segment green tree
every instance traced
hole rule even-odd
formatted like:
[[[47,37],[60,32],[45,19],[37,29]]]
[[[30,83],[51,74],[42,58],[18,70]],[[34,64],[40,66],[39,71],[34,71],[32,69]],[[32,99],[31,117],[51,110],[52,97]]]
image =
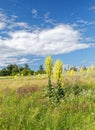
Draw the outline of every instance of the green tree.
[[[45,74],[45,71],[42,64],[41,66],[40,64],[39,68],[40,69],[36,72],[40,74]]]
[[[28,69],[29,69],[29,66],[26,62],[24,66],[26,66],[23,68]]]

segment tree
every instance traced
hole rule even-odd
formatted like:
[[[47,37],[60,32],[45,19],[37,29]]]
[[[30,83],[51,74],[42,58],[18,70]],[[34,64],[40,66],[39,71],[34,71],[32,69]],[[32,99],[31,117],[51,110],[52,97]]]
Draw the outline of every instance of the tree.
[[[8,76],[9,74],[8,70],[5,68],[3,68],[0,72],[0,76]]]
[[[79,69],[75,66],[73,66],[69,69],[72,70],[77,71]]]
[[[29,66],[26,62],[25,65],[24,69],[25,67],[25,69],[29,69]]]
[[[82,68],[83,70],[87,70],[86,66],[83,66]]]
[[[28,69],[24,68],[21,72],[22,75],[23,73],[23,76],[27,76],[31,75],[31,71]]]
[[[40,69],[36,72],[40,74],[45,74],[45,71],[42,64],[41,66],[40,64],[39,68]]]

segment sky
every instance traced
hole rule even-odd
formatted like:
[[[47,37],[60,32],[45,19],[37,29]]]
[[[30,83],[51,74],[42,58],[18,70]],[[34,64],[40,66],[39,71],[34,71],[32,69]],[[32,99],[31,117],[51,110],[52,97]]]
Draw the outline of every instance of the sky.
[[[26,63],[29,64],[30,68],[35,70],[39,69],[40,64],[44,65],[44,61],[46,57],[46,56],[50,55],[53,57],[54,63],[56,59],[61,59],[65,67],[66,66],[73,66],[71,65],[80,66],[84,66],[84,65],[88,67],[92,65],[93,63],[95,66],[95,0],[0,0],[0,68],[5,67],[10,64],[17,64],[21,66],[22,66]]]

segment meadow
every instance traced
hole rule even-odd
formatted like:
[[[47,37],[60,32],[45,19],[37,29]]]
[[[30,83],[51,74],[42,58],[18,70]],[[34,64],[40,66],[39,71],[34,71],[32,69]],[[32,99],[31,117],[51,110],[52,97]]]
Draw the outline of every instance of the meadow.
[[[10,77],[12,76],[6,77],[0,77],[0,130],[95,130],[95,71],[90,72],[89,74],[85,72],[83,73],[77,72],[73,75],[64,74],[63,76],[62,83],[62,88],[64,91],[64,97],[60,100],[59,104],[54,101],[50,102],[48,96],[46,96],[48,81],[47,76],[45,75],[32,76],[20,77]],[[52,81],[52,86],[56,87],[55,86],[56,82],[53,78]]]

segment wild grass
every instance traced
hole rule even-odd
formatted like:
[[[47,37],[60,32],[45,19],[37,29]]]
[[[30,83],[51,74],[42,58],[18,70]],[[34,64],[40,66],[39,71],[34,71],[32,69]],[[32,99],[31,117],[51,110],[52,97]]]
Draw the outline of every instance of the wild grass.
[[[6,77],[0,80],[0,130],[95,130],[95,80],[95,76],[94,74],[82,75],[77,74],[74,76],[69,76],[65,75],[63,79],[63,88],[65,95],[63,99],[61,99],[60,103],[53,103],[49,102],[48,97],[46,97],[45,92],[47,85],[47,78],[40,78],[42,79],[35,77],[20,77],[16,79],[8,77],[6,79]],[[53,80],[52,85],[55,86],[55,80]]]

